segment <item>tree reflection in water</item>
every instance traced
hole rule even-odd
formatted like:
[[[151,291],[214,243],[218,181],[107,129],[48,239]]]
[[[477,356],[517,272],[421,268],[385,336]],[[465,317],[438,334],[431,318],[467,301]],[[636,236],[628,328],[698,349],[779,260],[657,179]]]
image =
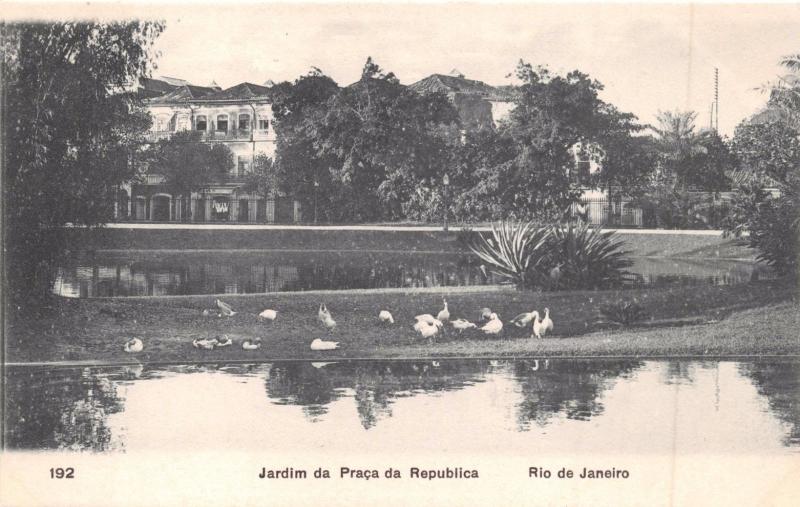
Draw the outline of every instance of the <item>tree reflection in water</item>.
[[[768,363],[763,361],[743,363],[739,364],[739,370],[742,375],[750,379],[760,395],[767,399],[771,413],[789,426],[789,430],[783,439],[785,445],[800,445],[800,364],[796,361],[783,361],[770,359]]]
[[[308,362],[274,363],[266,380],[267,395],[281,403],[302,406],[307,418],[313,422],[319,420],[328,411],[326,406],[352,390],[361,423],[365,430],[374,427],[381,418],[391,417],[391,405],[395,399],[420,393],[457,390],[484,380],[484,375],[490,366],[488,361],[449,361],[360,361],[332,363],[318,368]]]
[[[83,450],[100,451],[110,450],[113,446],[111,431],[108,426],[108,415],[123,411],[123,402],[117,394],[117,386],[112,379],[89,368],[50,369],[30,368],[23,369],[9,368],[6,373],[5,384],[5,446],[10,448]],[[130,375],[138,375],[134,369],[117,370],[117,380]]]
[[[574,360],[526,360],[514,362],[515,379],[519,382],[522,399],[518,406],[517,424],[520,431],[527,431],[532,421],[539,426],[546,426],[555,415],[562,413],[569,419],[585,421],[603,412],[601,394],[612,387],[616,378],[626,378],[644,364],[640,361]]]

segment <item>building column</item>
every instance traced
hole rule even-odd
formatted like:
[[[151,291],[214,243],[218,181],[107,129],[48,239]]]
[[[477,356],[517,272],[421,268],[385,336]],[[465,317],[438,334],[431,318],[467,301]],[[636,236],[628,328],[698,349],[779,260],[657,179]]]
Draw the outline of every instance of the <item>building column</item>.
[[[293,201],[294,206],[293,219],[294,222],[297,223],[302,221],[302,210],[300,204],[300,202],[296,200]]]
[[[238,222],[238,198],[234,198],[232,194],[229,200],[229,222]]]
[[[254,198],[249,199],[248,214],[248,218],[249,222],[256,222],[257,218],[257,204],[258,200]]]
[[[135,218],[132,214],[133,210],[133,196],[132,192],[131,192],[128,198],[127,208],[128,214],[128,218],[129,220]]]
[[[265,199],[265,221],[268,223],[274,223],[275,219],[275,202],[274,198],[270,199]]]
[[[195,196],[191,196],[190,199],[190,217],[191,221],[195,221],[196,219],[197,197]]]
[[[205,206],[205,221],[211,222],[211,202],[212,201],[211,196],[207,195],[206,195],[204,200]]]
[[[177,212],[175,204],[177,204],[177,200],[170,196],[169,201],[169,213],[168,220],[172,221],[173,220],[177,220]]]

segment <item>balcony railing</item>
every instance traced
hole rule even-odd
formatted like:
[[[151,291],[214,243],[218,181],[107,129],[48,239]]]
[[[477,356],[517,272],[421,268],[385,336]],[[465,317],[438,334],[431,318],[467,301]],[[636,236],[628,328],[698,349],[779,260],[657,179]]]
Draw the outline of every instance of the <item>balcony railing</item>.
[[[234,129],[226,131],[200,131],[202,141],[246,141],[251,139],[259,140],[263,140],[270,137],[270,131],[266,130],[255,130],[255,131]],[[151,131],[145,134],[148,142],[157,142],[163,139],[169,139],[176,131]]]

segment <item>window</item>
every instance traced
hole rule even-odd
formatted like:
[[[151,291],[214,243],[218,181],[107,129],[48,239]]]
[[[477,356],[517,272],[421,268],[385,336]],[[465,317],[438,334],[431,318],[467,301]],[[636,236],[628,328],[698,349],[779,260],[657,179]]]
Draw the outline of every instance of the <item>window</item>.
[[[250,162],[244,157],[239,156],[238,159],[238,174],[241,175],[248,173],[250,169]]]
[[[242,130],[249,130],[250,128],[250,116],[247,114],[240,114],[238,118],[239,125],[239,129]]]
[[[258,123],[258,126],[259,130],[267,130],[268,128],[268,120],[264,119],[260,119]]]
[[[206,116],[202,115],[198,115],[196,119],[196,130],[201,131],[206,131],[207,129],[207,121]]]
[[[217,118],[217,123],[216,130],[222,132],[227,132],[228,130],[228,116],[226,115],[218,115]]]

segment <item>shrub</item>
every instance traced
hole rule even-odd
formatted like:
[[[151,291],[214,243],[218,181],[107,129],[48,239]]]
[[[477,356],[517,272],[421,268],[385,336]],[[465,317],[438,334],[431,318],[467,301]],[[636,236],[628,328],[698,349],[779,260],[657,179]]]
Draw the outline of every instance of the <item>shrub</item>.
[[[520,223],[502,222],[496,227],[492,225],[492,238],[487,238],[482,235],[475,235],[468,246],[483,262],[486,269],[520,288],[542,288],[597,289],[618,286],[624,283],[629,273],[625,270],[633,264],[621,248],[622,242],[616,239],[615,233],[592,228],[587,224],[576,225],[571,223],[566,225],[538,226],[533,222]]]
[[[626,256],[629,252],[622,250],[623,241],[617,239],[616,233],[592,227],[585,223],[579,224],[570,223],[565,226],[552,226],[549,238],[549,265],[553,267],[559,266],[560,276],[555,287],[573,289],[598,289],[619,286],[625,282],[629,274],[625,269],[633,265]]]
[[[481,234],[474,235],[470,239],[468,244],[470,249],[484,262],[485,269],[520,288],[533,286],[540,277],[538,268],[540,263],[547,259],[547,240],[550,233],[549,228],[538,226],[532,221],[521,223],[503,221],[496,225],[492,224],[492,237],[488,238]]]
[[[630,326],[645,319],[648,315],[640,304],[634,300],[625,300],[614,303],[601,305],[600,312],[602,319],[597,323],[602,324],[612,324],[625,327]]]

